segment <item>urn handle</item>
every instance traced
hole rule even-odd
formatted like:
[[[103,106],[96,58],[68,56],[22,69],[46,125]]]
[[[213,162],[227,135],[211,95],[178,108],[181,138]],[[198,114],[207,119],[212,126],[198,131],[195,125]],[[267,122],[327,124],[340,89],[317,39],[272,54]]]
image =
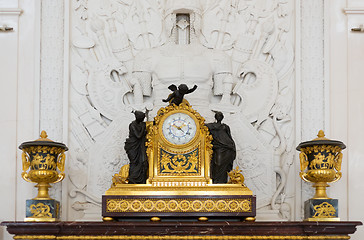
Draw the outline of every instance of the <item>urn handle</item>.
[[[335,177],[335,179],[330,183],[333,183],[339,180],[339,178],[340,180],[342,176],[342,172],[336,172]]]
[[[30,165],[30,160],[28,155],[23,149],[22,156],[22,164],[23,172],[27,171],[29,169]]]
[[[340,153],[338,153],[334,160],[334,165],[335,169],[339,172],[341,171],[341,167],[343,155],[340,151]]]
[[[63,151],[59,156],[57,162],[57,166],[60,171],[63,172],[65,167],[65,155]]]
[[[52,183],[57,183],[61,181],[65,178],[65,174],[63,173],[59,173],[58,176],[57,180]]]
[[[301,172],[305,170],[308,167],[309,163],[307,155],[303,152],[302,151],[299,155],[300,161],[300,166]]]
[[[24,180],[28,182],[32,183],[34,182],[30,180],[28,175],[29,174],[24,171],[21,175]]]
[[[306,178],[307,174],[308,173],[302,172],[300,172],[300,176],[303,180],[307,182],[312,182],[310,181]]]

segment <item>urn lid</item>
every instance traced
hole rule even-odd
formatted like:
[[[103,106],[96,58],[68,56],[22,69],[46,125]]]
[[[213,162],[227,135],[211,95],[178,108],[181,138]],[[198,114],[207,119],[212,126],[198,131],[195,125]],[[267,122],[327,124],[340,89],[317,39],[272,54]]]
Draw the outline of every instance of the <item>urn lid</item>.
[[[302,148],[303,148],[316,145],[327,145],[338,146],[342,149],[345,149],[346,147],[346,146],[343,142],[335,140],[331,140],[325,137],[324,131],[322,130],[320,130],[316,138],[310,141],[302,142],[297,146],[296,150],[300,151],[301,149]]]
[[[40,138],[36,140],[32,141],[24,142],[19,146],[19,149],[22,149],[27,147],[36,146],[43,146],[56,147],[63,148],[66,152],[68,149],[68,147],[64,144],[59,142],[55,142],[49,139],[47,134],[46,131],[43,130],[40,135]]]

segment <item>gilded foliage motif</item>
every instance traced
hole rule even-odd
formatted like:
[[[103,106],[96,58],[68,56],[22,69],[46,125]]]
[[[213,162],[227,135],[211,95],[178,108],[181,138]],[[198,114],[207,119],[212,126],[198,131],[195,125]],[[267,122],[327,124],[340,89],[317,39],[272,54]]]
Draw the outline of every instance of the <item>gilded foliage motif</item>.
[[[180,174],[187,173],[194,173],[198,174],[199,172],[199,163],[198,159],[199,149],[195,149],[195,150],[189,153],[181,154],[173,154],[166,151],[162,149],[160,153],[161,154],[160,159],[160,172],[161,174],[168,173]]]

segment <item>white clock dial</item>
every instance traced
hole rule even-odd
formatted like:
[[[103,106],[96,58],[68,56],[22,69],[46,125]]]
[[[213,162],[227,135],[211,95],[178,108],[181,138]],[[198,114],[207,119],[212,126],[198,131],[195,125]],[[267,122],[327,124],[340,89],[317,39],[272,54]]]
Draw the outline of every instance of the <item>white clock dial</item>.
[[[196,124],[193,118],[187,114],[183,113],[176,113],[171,115],[166,118],[163,124],[162,129],[163,134],[167,141],[168,141],[173,144],[180,145],[185,144],[192,140],[196,134],[196,130],[197,130]]]

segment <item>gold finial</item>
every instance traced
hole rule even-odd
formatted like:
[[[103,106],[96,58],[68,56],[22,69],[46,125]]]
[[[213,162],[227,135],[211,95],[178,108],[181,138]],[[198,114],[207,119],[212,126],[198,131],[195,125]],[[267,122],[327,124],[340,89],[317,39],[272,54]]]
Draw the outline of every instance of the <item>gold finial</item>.
[[[41,138],[47,138],[48,136],[45,130],[43,130],[40,135]]]
[[[325,137],[325,134],[323,130],[319,130],[318,134],[317,135],[318,138],[312,139],[315,140],[329,140],[329,139]]]
[[[320,130],[317,136],[320,138],[326,137],[325,136],[324,131],[322,130]]]
[[[47,141],[54,142],[52,140],[48,139],[48,136],[45,130],[42,130],[40,136],[40,138],[35,141]]]

